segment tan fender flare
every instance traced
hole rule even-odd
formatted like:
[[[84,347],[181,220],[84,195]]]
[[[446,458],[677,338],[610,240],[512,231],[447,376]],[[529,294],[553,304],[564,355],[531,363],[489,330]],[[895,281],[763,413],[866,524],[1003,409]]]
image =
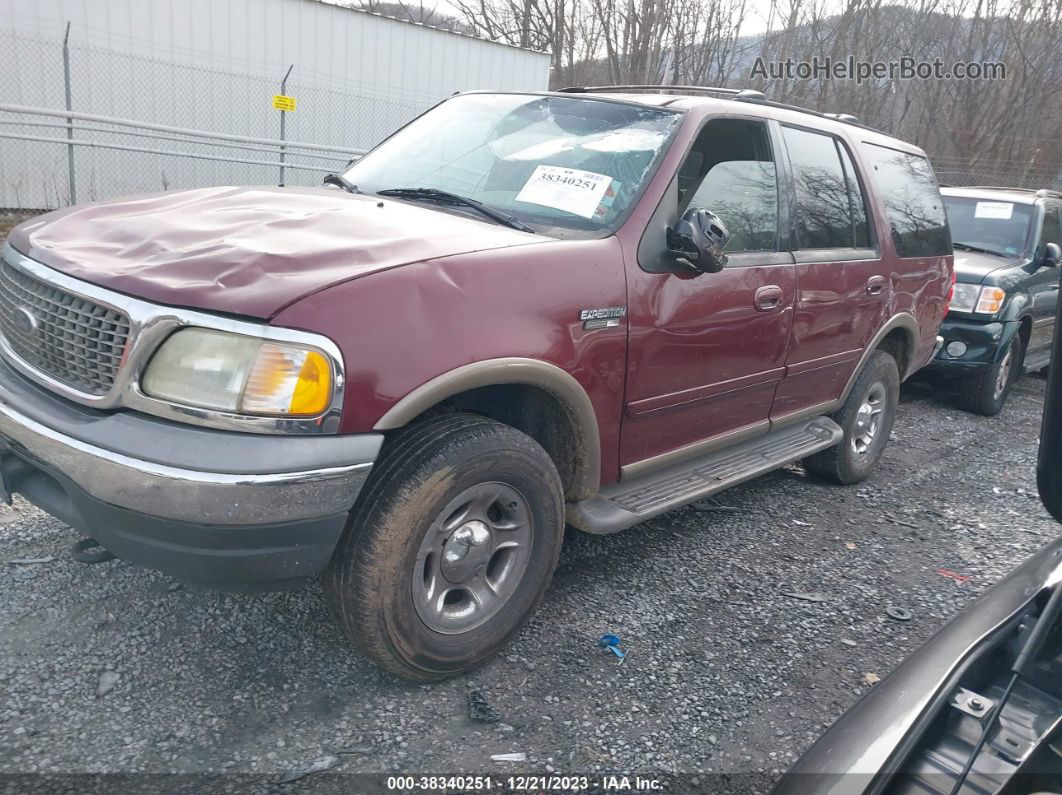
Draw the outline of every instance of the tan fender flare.
[[[450,397],[481,387],[497,385],[527,385],[539,388],[553,396],[566,412],[574,437],[572,441],[577,447],[577,465],[575,481],[571,486],[571,495],[589,496],[597,492],[600,486],[600,438],[597,417],[588,394],[573,376],[559,367],[541,360],[519,357],[507,357],[471,363],[438,375],[415,389],[392,406],[373,426],[376,431],[393,430],[404,426],[429,409]]]
[[[909,354],[906,371],[900,373],[901,382],[911,374],[920,334],[919,326],[913,315],[905,312],[894,315],[876,334],[866,347],[857,365],[849,379],[836,405],[842,405],[847,398],[856,380],[870,357],[877,349],[886,336],[897,329],[903,329],[906,333]]]

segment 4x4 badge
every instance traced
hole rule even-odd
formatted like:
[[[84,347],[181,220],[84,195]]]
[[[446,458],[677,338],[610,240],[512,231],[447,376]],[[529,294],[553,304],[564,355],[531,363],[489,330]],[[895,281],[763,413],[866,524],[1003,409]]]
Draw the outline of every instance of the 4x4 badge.
[[[618,326],[621,318],[625,316],[627,311],[627,306],[587,309],[580,310],[580,318],[583,322],[584,331]]]

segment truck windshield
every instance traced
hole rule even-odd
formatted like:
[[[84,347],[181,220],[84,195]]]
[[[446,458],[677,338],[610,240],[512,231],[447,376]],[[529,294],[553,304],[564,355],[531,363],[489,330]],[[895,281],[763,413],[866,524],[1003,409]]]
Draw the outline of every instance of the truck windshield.
[[[539,228],[596,234],[616,227],[653,173],[666,144],[682,117],[677,112],[605,100],[512,94],[469,94],[452,98],[410,123],[354,164],[343,176],[365,193],[401,189],[435,189],[470,198]],[[437,205],[441,208],[460,210],[460,206]]]
[[[1020,258],[1026,250],[1033,209],[1031,205],[1002,201],[963,197],[942,196],[944,203],[953,240],[956,247],[968,246],[1005,257]]]

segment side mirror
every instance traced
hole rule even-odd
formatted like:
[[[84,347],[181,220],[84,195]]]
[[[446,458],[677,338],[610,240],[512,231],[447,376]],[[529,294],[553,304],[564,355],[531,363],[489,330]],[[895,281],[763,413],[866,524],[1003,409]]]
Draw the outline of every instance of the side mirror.
[[[1057,267],[1062,259],[1062,248],[1056,243],[1051,242],[1046,244],[1041,261],[1041,267]]]
[[[717,215],[705,209],[690,208],[686,211],[679,222],[667,229],[667,252],[679,265],[694,271],[704,273],[717,273],[725,267],[728,259],[724,249],[730,237],[725,225]]]

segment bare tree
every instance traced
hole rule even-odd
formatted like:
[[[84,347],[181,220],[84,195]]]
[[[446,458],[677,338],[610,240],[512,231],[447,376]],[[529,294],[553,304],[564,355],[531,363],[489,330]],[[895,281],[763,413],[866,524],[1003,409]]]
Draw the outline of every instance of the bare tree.
[[[766,8],[767,32],[753,36],[744,35],[750,0],[454,0],[453,5],[467,31],[486,38],[547,52],[552,56],[551,85],[653,83],[754,87],[765,91],[771,99],[824,111],[852,113],[865,123],[921,145],[928,151],[944,181],[1005,183],[1039,186],[1062,182],[1062,137],[1057,131],[1062,120],[1062,0],[903,0],[903,5],[882,0],[770,0]],[[819,76],[808,79],[762,79],[751,74],[757,56],[766,62],[792,60],[895,62],[907,54],[927,63],[938,59],[946,71],[958,63],[1003,62],[1007,79],[871,79],[860,82]]]

